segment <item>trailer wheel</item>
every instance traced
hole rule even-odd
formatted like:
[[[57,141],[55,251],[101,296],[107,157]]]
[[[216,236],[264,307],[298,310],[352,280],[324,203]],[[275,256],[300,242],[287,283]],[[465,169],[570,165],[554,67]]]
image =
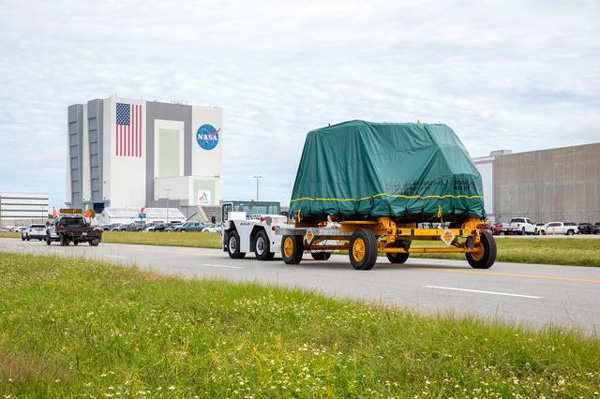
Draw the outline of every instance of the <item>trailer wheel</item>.
[[[304,244],[302,236],[297,236],[293,235],[291,236],[287,235],[282,238],[281,250],[283,261],[287,264],[298,264],[301,262],[304,250]]]
[[[375,265],[377,258],[377,240],[374,233],[368,229],[359,229],[352,234],[349,245],[349,255],[350,261],[353,267],[358,270],[371,270]]]
[[[259,230],[256,236],[255,245],[255,250],[256,258],[260,260],[272,260],[275,254],[270,251],[270,242],[269,238],[264,230]]]
[[[245,253],[240,251],[240,238],[236,230],[229,233],[228,244],[228,251],[230,258],[236,259],[240,259],[245,257]]]
[[[409,257],[409,253],[386,253],[386,255],[391,264],[402,264],[406,262]]]
[[[471,267],[478,269],[488,269],[494,264],[497,253],[497,247],[494,238],[487,231],[483,231],[481,235],[479,244],[475,246],[475,250],[471,252],[466,252],[466,257]]]
[[[332,253],[333,252],[311,252],[311,255],[314,260],[321,261],[325,261],[329,259],[331,257]]]

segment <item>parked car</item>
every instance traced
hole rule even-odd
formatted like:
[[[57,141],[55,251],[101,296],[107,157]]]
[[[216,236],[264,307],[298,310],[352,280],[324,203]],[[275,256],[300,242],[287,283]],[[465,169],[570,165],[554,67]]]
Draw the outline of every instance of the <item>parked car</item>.
[[[543,229],[543,227],[547,224],[543,223],[537,223],[535,229],[534,233],[535,235],[539,235]]]
[[[167,224],[167,228],[166,226],[163,231],[168,232],[178,231],[177,229],[183,225],[183,222],[171,222]]]
[[[32,239],[37,239],[40,241],[46,238],[46,225],[41,225],[33,224],[25,227],[21,232],[21,237],[24,242],[26,240],[29,241]]]
[[[577,229],[577,225],[575,223],[563,222],[550,222],[545,225],[542,229],[542,234],[553,235],[574,235]]]
[[[159,223],[161,224],[156,224],[151,226],[147,228],[147,231],[154,231],[156,232],[160,231],[164,231],[168,228],[173,226],[173,223]]]
[[[141,231],[144,227],[144,225],[139,222],[130,222],[132,223],[120,225],[117,231],[130,231],[137,232]]]
[[[202,232],[219,233],[221,232],[221,230],[220,226],[213,225],[209,225],[202,229]]]
[[[512,233],[524,235],[527,234],[534,234],[536,226],[529,218],[519,217],[515,217],[517,218],[512,218],[508,224],[502,224],[502,232],[506,234],[510,234]]]
[[[599,224],[598,222],[593,225],[591,230],[591,234],[600,234],[600,222]]]
[[[188,232],[201,232],[209,226],[197,221],[191,221],[193,222],[188,222],[184,223],[176,228],[175,231]]]
[[[592,223],[580,223],[577,227],[577,232],[580,234],[590,234],[592,233],[593,225]]]
[[[499,224],[495,224],[492,233],[494,235],[500,235],[502,232],[502,223],[497,223]]]

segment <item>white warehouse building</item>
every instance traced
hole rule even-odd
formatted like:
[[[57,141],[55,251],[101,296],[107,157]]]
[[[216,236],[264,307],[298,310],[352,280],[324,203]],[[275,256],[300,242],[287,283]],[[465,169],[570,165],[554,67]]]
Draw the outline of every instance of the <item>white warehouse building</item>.
[[[93,209],[98,215],[106,208],[129,209],[175,207],[188,216],[196,212],[200,205],[218,205],[221,198],[222,151],[223,147],[222,108],[175,104],[116,97],[93,99],[84,104],[76,104],[68,107],[68,129],[67,206],[83,209]]]
[[[0,227],[17,226],[29,224],[43,224],[48,220],[49,202],[49,196],[45,193],[6,192],[0,192]]]

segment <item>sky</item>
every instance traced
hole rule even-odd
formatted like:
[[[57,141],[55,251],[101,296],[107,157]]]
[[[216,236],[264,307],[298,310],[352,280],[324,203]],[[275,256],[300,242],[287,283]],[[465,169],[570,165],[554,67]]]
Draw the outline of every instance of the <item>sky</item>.
[[[221,107],[224,113],[223,134],[224,153],[223,186],[225,199],[246,199],[255,197],[254,174],[262,174],[260,199],[288,203],[306,132],[322,126],[355,119],[379,122],[420,122],[445,123],[454,129],[473,157],[488,155],[492,150],[509,149],[518,152],[600,142],[600,1],[391,1],[313,0],[303,1],[127,1],[52,1],[0,0],[0,191],[49,192],[52,205],[59,207],[66,199],[66,123],[68,105],[113,96]]]

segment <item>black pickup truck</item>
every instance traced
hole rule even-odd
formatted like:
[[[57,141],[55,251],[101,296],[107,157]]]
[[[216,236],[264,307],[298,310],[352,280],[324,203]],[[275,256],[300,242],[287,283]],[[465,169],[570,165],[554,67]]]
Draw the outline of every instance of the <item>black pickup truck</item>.
[[[71,241],[74,245],[78,245],[81,242],[87,242],[92,246],[96,246],[100,243],[102,236],[102,231],[91,226],[82,215],[69,215],[67,216],[61,216],[48,224],[46,238],[46,242],[49,246],[52,241],[58,241],[63,246],[67,246]]]

